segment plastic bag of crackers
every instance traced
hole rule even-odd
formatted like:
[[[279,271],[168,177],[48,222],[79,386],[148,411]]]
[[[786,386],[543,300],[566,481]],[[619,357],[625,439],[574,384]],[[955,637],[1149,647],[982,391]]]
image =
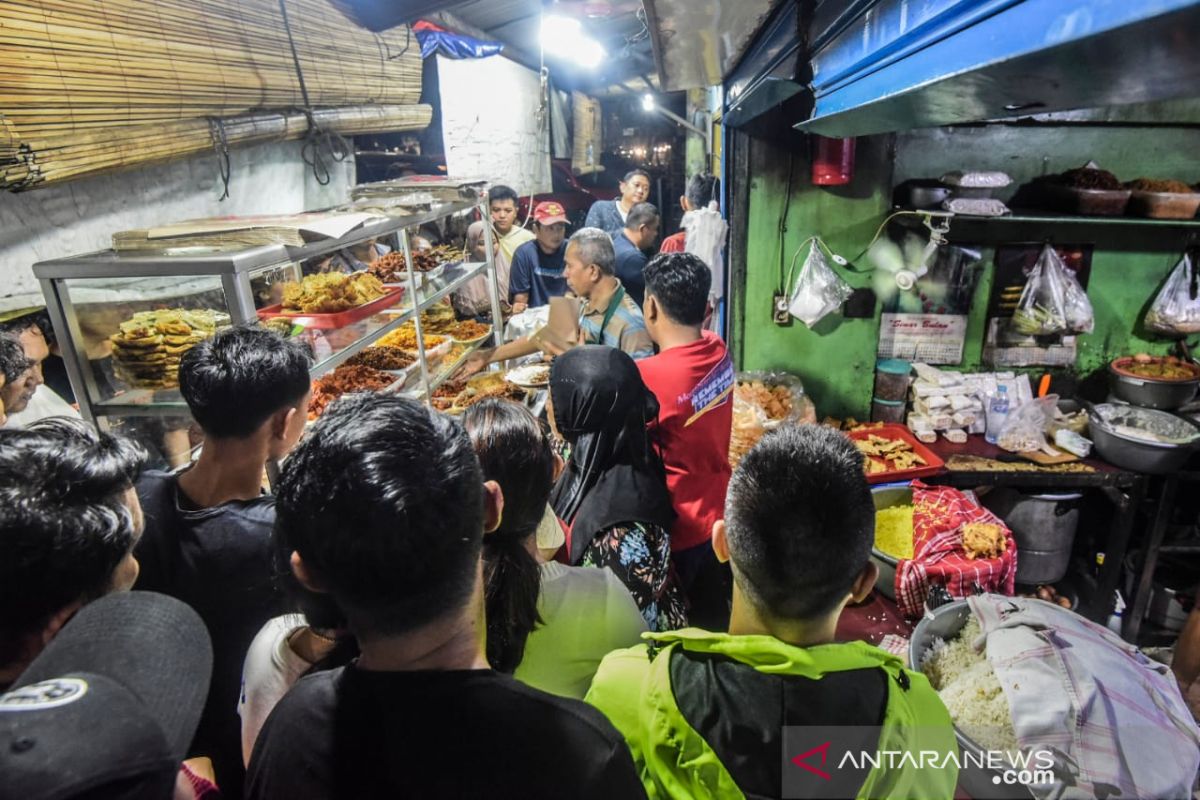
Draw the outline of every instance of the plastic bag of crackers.
[[[785,372],[743,372],[736,375],[732,428],[729,455],[730,464],[735,467],[766,432],[787,423],[815,424],[817,419],[815,406],[807,395],[799,378]]]

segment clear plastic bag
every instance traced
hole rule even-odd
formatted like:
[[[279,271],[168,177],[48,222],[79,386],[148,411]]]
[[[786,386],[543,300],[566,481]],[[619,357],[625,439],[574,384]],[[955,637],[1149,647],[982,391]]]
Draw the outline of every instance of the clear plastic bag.
[[[766,432],[787,423],[816,424],[816,407],[806,394],[799,378],[788,373],[778,372],[743,372],[736,375],[735,381],[733,419],[729,456],[730,462],[734,467]]]
[[[1185,254],[1176,266],[1155,299],[1145,318],[1145,326],[1148,330],[1169,335],[1185,335],[1200,332],[1200,287],[1197,274],[1190,254]]]
[[[1012,319],[1014,331],[1027,336],[1040,336],[1090,332],[1094,327],[1094,314],[1086,293],[1071,270],[1067,269],[1053,248],[1047,245],[1043,249],[1023,291]]]
[[[818,240],[814,238],[811,242],[811,247],[793,291],[788,309],[791,314],[810,328],[814,327],[820,320],[839,307],[849,298],[853,290],[828,264],[823,254]]]
[[[1047,446],[1046,432],[1053,419],[1059,396],[1051,394],[1025,403],[1009,413],[1000,431],[997,442],[999,448],[1012,452],[1027,452],[1041,450]]]

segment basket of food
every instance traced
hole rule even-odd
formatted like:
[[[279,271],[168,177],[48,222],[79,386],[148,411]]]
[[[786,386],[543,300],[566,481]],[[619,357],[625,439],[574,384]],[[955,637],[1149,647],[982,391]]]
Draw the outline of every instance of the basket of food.
[[[347,327],[396,304],[403,295],[403,288],[386,289],[373,275],[362,272],[349,275],[341,273],[323,273],[305,276],[302,281],[284,284],[283,303],[258,310],[259,319],[282,317],[311,329],[335,329]]]
[[[734,389],[733,419],[729,455],[730,464],[735,467],[767,431],[789,422],[815,424],[817,420],[815,407],[804,391],[802,383],[796,376],[780,372],[747,372],[737,374]]]
[[[916,559],[918,548],[918,522],[922,527],[923,545],[931,539],[947,540],[936,543],[940,553],[951,552],[971,563],[981,559],[1000,559],[1008,549],[1008,539],[1011,535],[1003,524],[982,509],[972,514],[970,499],[953,489],[952,500],[965,502],[966,513],[939,517],[941,511],[936,504],[945,490],[940,489],[931,497],[925,489],[914,491],[913,486],[890,485],[873,488],[872,496],[876,511],[876,532],[871,557],[880,572],[876,587],[882,594],[893,599],[897,597],[896,574],[901,562]]]
[[[924,674],[949,711],[962,752],[958,783],[969,797],[1190,797],[1200,760],[1200,734],[1170,670],[1108,630],[1058,605],[1037,599],[1013,598],[989,594],[937,607],[917,624],[909,643],[909,664]]]
[[[1200,368],[1188,361],[1169,356],[1164,357],[1139,354],[1135,356],[1115,359],[1109,366],[1110,388],[1116,398],[1141,407],[1166,410],[1176,409],[1191,401],[1200,389]]]

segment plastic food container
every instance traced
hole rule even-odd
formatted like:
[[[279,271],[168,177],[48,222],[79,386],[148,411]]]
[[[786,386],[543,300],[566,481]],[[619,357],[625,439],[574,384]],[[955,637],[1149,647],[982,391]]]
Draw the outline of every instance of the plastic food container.
[[[896,423],[903,423],[905,419],[905,403],[901,401],[891,401],[874,398],[872,404],[871,421],[875,422]]]
[[[1149,192],[1133,190],[1128,206],[1128,213],[1133,216],[1163,219],[1192,219],[1200,206],[1200,193]]]
[[[875,399],[888,402],[905,401],[909,386],[912,368],[910,362],[899,359],[885,359],[877,362],[874,393]]]
[[[404,291],[403,287],[395,287],[382,296],[365,304],[344,311],[332,313],[319,313],[289,312],[282,309],[281,303],[258,310],[257,314],[259,318],[264,320],[279,317],[289,319],[294,323],[309,329],[331,330],[345,328],[397,304],[403,295]]]
[[[1085,215],[1119,216],[1124,214],[1129,203],[1132,192],[1126,189],[1113,190],[1079,189],[1056,183],[1046,183],[1047,198],[1053,207],[1061,212]]]

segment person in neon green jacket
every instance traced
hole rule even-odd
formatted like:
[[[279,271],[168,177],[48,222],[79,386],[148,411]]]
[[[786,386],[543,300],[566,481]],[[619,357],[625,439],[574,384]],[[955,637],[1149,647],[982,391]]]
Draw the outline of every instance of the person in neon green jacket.
[[[713,545],[720,559],[731,563],[735,584],[729,634],[693,629],[646,635],[647,643],[609,654],[602,662],[585,700],[604,712],[626,738],[650,798],[836,797],[930,799],[954,797],[959,752],[948,711],[923,675],[906,669],[901,659],[863,642],[833,643],[837,622],[844,605],[866,598],[878,574],[869,557],[874,531],[874,509],[860,454],[846,437],[824,426],[789,426],[768,434],[742,461],[729,484],[724,520],[714,525]]]

